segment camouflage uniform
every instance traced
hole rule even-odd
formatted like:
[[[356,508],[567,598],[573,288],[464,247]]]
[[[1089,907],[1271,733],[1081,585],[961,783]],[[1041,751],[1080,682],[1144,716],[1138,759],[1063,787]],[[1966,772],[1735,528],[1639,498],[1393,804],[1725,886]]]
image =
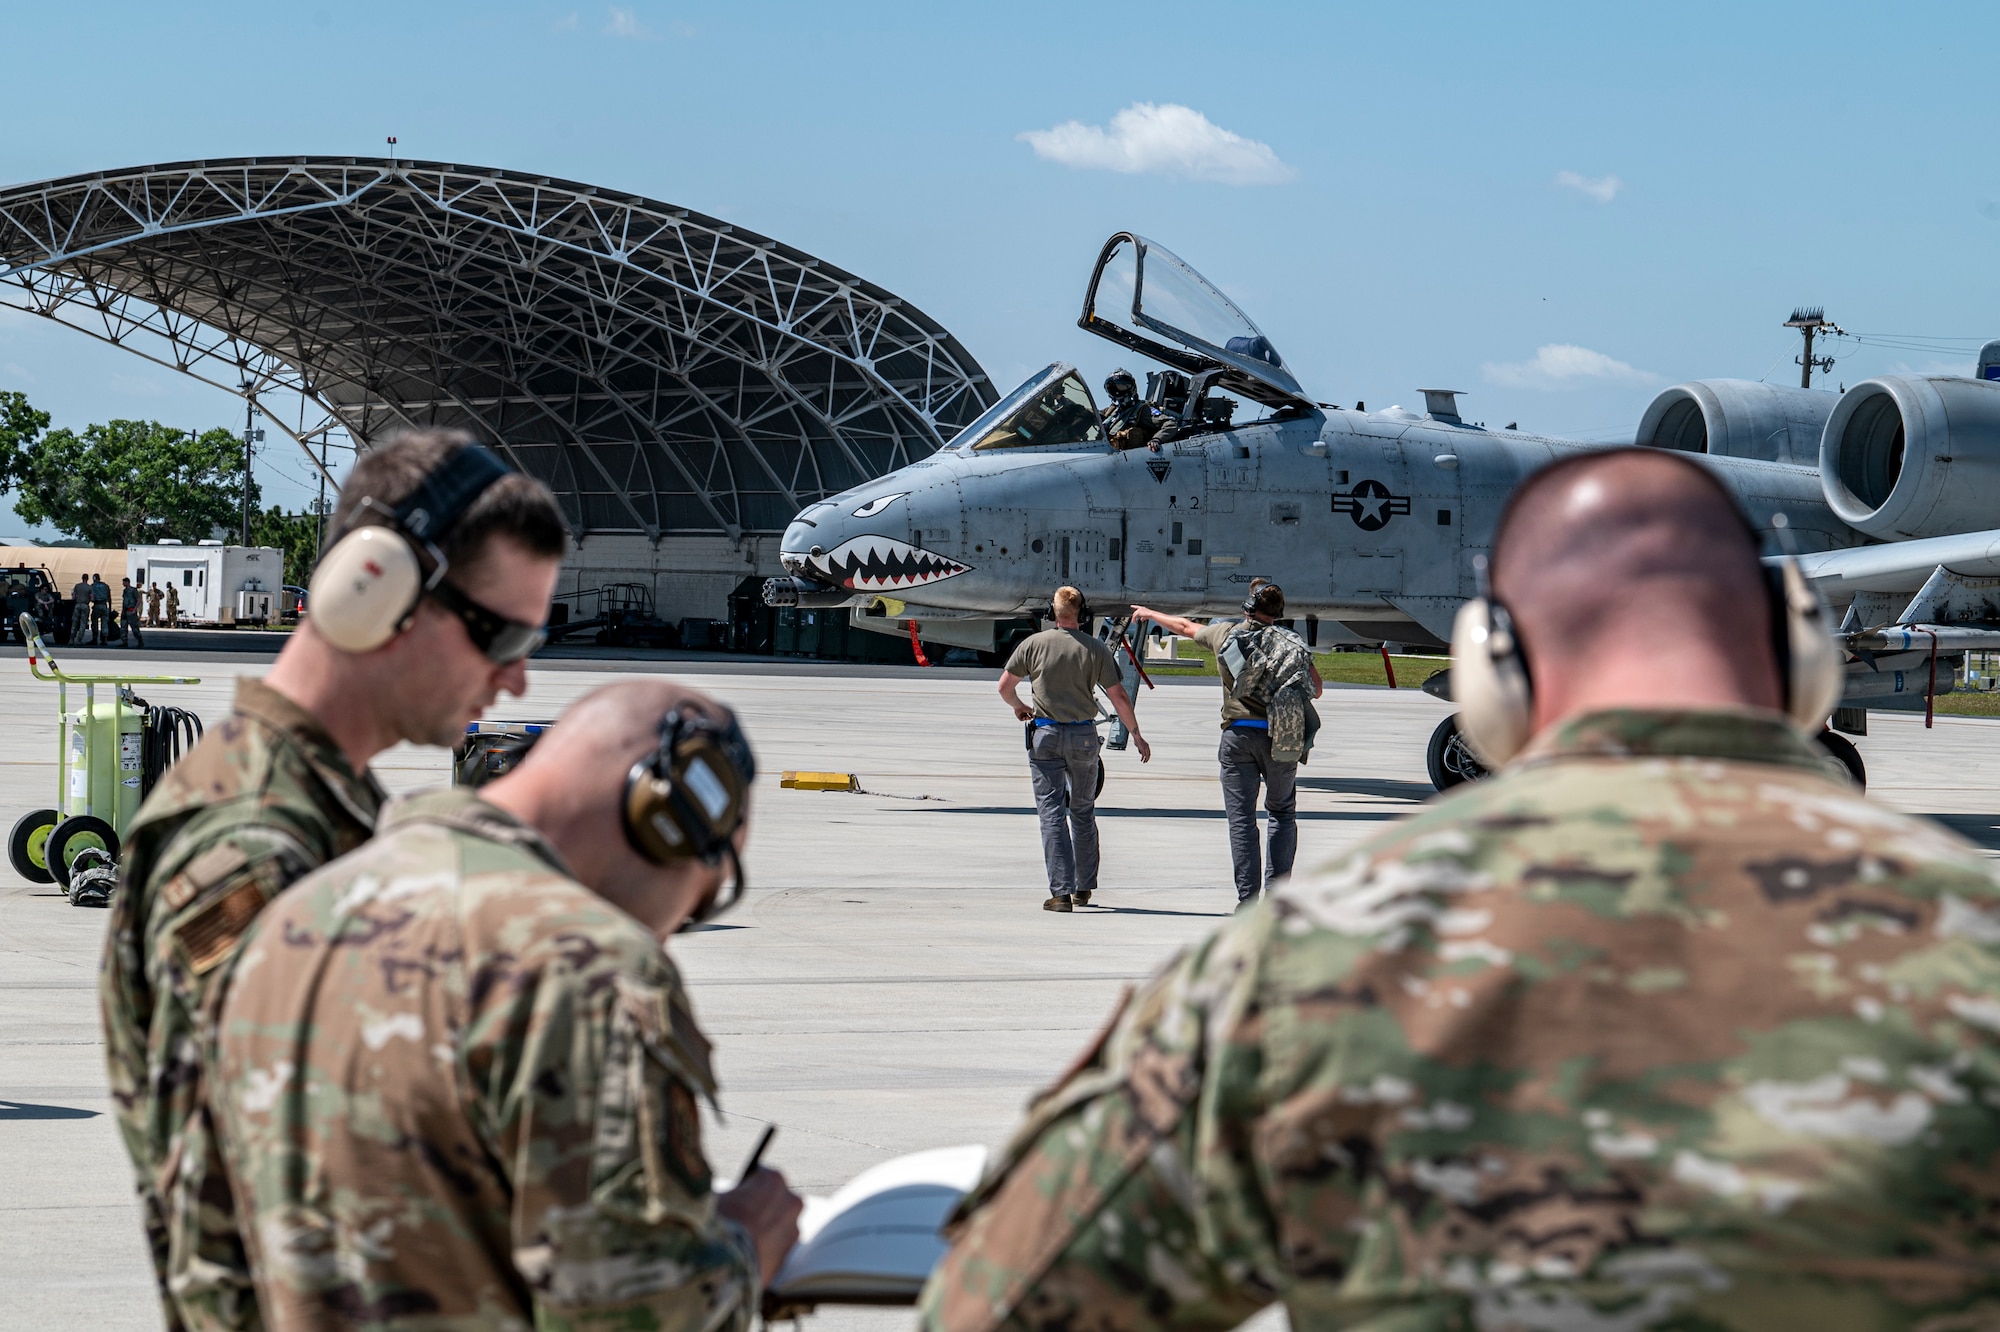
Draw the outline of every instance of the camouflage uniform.
[[[466,791],[442,791],[392,805],[374,842],[307,879],[267,910],[245,948],[220,1017],[215,1105],[266,1318],[278,1329],[348,1326],[425,1329],[607,1327],[709,1332],[746,1329],[758,1303],[758,1268],[748,1232],[718,1216],[700,1137],[699,1099],[715,1094],[709,1052],[666,950],[634,920],[567,876],[557,853],[533,830]]]
[[[1226,1328],[1280,1299],[1297,1327],[1391,1329],[1966,1329],[2000,1327],[2000,884],[1976,850],[1930,824],[1874,807],[1832,776],[1808,739],[1767,712],[1605,712],[1558,727],[1498,779],[1463,788],[1315,875],[1302,877],[1149,981],[1060,1084],[1037,1100],[1009,1155],[961,1212],[954,1249],[924,1295],[928,1328]]]
[[[149,1243],[169,1326],[254,1326],[256,1311],[225,1181],[215,1161],[199,1101],[212,998],[251,919],[268,900],[300,876],[367,840],[384,795],[367,772],[357,775],[314,717],[258,681],[238,682],[234,711],[161,779],[128,832],[100,980],[111,1091],[121,1132],[134,1162]]]

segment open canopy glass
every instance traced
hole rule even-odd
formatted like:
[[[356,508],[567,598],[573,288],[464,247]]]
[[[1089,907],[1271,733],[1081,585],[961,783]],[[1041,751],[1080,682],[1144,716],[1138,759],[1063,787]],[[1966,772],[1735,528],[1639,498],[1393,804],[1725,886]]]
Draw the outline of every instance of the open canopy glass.
[[[1105,243],[1090,283],[1079,326],[1190,373],[1217,368],[1225,370],[1226,385],[1270,406],[1313,405],[1268,339],[1226,295],[1172,252],[1134,233],[1118,233]]]

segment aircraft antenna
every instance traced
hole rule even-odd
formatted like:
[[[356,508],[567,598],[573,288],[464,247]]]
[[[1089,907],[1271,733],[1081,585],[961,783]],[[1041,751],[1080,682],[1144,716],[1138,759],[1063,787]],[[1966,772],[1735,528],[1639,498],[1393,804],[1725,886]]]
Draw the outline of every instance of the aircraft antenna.
[[[1801,388],[1810,388],[1811,375],[1816,367],[1822,374],[1831,372],[1836,360],[1831,355],[1814,358],[1813,351],[1814,334],[1823,332],[1828,335],[1847,336],[1844,330],[1826,318],[1822,307],[1800,308],[1794,310],[1784,326],[1801,330],[1804,338],[1804,353],[1794,361],[1802,367]]]

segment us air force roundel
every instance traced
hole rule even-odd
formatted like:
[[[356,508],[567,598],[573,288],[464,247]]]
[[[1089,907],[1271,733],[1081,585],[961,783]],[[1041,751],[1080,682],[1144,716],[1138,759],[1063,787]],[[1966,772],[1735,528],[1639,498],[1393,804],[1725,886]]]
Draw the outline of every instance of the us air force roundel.
[[[1332,495],[1332,512],[1349,514],[1358,527],[1365,531],[1376,531],[1385,527],[1391,517],[1411,514],[1411,497],[1394,495],[1380,482],[1369,478],[1358,482],[1346,493],[1335,491]]]

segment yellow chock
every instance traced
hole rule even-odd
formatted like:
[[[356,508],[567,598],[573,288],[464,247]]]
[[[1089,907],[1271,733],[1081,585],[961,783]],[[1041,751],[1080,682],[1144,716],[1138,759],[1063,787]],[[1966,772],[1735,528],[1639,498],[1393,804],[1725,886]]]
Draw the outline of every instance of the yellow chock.
[[[857,776],[849,773],[784,771],[781,778],[780,788],[817,791],[859,792],[861,788]]]

